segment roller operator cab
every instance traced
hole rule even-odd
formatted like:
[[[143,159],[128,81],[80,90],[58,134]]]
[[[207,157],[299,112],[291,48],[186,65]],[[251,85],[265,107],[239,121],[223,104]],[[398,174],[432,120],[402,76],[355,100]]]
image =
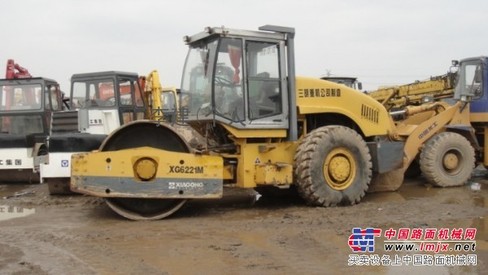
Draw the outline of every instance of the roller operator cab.
[[[186,60],[181,88],[182,108],[188,108],[188,122],[203,134],[208,135],[208,128],[216,122],[237,137],[250,138],[280,138],[293,141],[306,132],[306,125],[313,128],[327,124],[326,120],[343,124],[354,125],[360,133],[367,136],[386,135],[391,129],[389,116],[377,102],[343,85],[313,78],[295,77],[294,68],[293,29],[273,26],[260,27],[260,32],[253,31],[233,30],[221,28],[207,28],[205,32],[189,37],[184,38],[190,49]],[[336,118],[330,117],[324,118],[329,114],[334,114]]]
[[[402,165],[403,147],[388,141],[388,135],[392,133],[394,125],[384,107],[374,99],[343,85],[315,78],[295,77],[294,48],[294,29],[275,26],[262,26],[259,31],[236,30],[223,28],[206,28],[204,32],[183,38],[189,47],[183,74],[180,95],[180,108],[185,110],[185,122],[205,138],[204,142],[192,147],[168,125],[152,121],[136,122],[124,126],[112,133],[102,144],[99,152],[77,155],[73,157],[71,189],[76,192],[103,197],[114,211],[130,219],[156,219],[168,216],[180,208],[187,199],[221,198],[224,185],[245,188],[255,188],[264,193],[278,188],[296,192],[294,184],[303,198],[312,205],[329,206],[358,203],[364,195],[374,173],[385,173]]]
[[[28,182],[39,182],[39,177],[37,173],[39,164],[46,152],[46,138],[50,132],[50,123],[53,113],[63,109],[62,95],[58,83],[51,79],[35,77],[36,78],[8,79],[0,79],[0,181],[5,182],[13,182],[17,181]]]
[[[113,131],[122,125],[138,119],[144,119],[146,111],[143,94],[138,82],[138,74],[129,72],[111,71],[75,74],[71,78],[71,87],[69,101],[71,106],[69,111],[59,112],[54,115],[52,122],[52,131],[48,142],[49,157],[47,161],[40,166],[40,172],[41,180],[48,184],[50,194],[69,194],[69,182],[71,166],[71,155],[78,152],[87,152],[98,149],[104,139]]]
[[[71,81],[71,93],[70,95],[71,109],[78,110],[79,117],[78,131],[93,134],[104,134],[106,135],[122,125],[134,120],[143,119],[145,112],[144,97],[138,83],[138,76],[136,73],[111,71],[103,72],[77,74],[73,75]]]

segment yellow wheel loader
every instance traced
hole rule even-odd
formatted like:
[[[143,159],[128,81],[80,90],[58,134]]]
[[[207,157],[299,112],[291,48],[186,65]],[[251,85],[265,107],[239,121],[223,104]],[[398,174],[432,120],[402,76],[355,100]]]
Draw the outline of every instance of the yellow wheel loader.
[[[453,122],[444,127],[428,140],[421,144],[412,146],[412,152],[418,148],[420,152],[410,166],[411,176],[417,176],[421,172],[431,184],[442,187],[463,185],[470,177],[475,165],[482,162],[487,167],[487,155],[485,143],[488,123],[487,113],[488,87],[485,83],[488,78],[488,57],[480,56],[481,57],[466,58],[459,61],[454,61],[448,73],[425,80],[403,85],[383,88],[370,92],[369,95],[381,102],[387,109],[392,110],[391,114],[397,119],[396,124],[399,132],[409,128],[415,128],[420,124],[434,116],[440,111],[449,109],[451,105],[460,100],[465,102],[460,110],[456,112],[449,112],[438,117],[453,116],[458,116],[457,120],[453,118]],[[416,110],[422,114],[416,115],[408,114],[404,110]],[[464,113],[460,119],[460,113]],[[405,117],[397,115],[406,115]]]
[[[445,126],[463,120],[463,101],[453,106],[432,106],[410,111],[412,113],[437,112],[415,127],[406,126],[398,128],[383,105],[369,96],[343,85],[320,79],[295,76],[294,41],[295,32],[293,28],[266,25],[255,31],[220,28],[207,28],[201,33],[183,38],[189,47],[184,68],[181,89],[181,108],[186,110],[185,122],[205,138],[204,142],[191,146],[167,124],[149,120],[133,122],[123,126],[108,136],[98,151],[72,156],[71,191],[105,198],[108,205],[119,214],[133,220],[159,219],[173,214],[189,199],[221,199],[224,186],[243,188],[289,188],[293,185],[308,204],[319,206],[349,205],[359,203],[371,184],[382,187],[381,182],[390,179],[398,186],[403,180],[403,173],[418,152],[418,147]]]

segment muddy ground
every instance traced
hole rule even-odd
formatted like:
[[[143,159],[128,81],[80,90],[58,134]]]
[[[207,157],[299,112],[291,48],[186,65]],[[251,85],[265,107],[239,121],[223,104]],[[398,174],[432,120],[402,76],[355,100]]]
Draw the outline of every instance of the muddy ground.
[[[129,221],[113,213],[100,199],[82,196],[49,197],[46,185],[0,184],[0,274],[300,274],[334,274],[352,272],[376,274],[466,274],[486,274],[488,267],[488,180],[483,173],[478,173],[467,186],[443,189],[423,186],[423,179],[408,180],[398,192],[367,194],[361,204],[348,207],[326,208],[308,207],[298,200],[260,198],[255,202],[254,193],[226,190],[225,198],[219,201],[192,202],[173,216],[164,220],[145,222]],[[349,255],[353,254],[347,243],[353,227],[373,227],[385,230],[389,228],[477,228],[476,241],[476,251],[468,253],[478,255],[476,266],[386,266],[348,266]],[[378,238],[375,243],[375,254],[408,255],[404,252],[387,253],[381,245],[385,238]]]

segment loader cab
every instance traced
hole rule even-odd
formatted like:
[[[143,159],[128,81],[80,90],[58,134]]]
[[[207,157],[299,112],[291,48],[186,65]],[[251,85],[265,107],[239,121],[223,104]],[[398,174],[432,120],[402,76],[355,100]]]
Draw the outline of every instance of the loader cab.
[[[63,109],[62,93],[57,82],[53,80],[45,78],[26,78],[24,79],[6,79],[0,80],[0,133],[10,135],[25,136],[34,134],[45,135],[49,134],[49,127],[52,113]]]
[[[455,98],[463,100],[470,101],[470,105],[472,116],[475,122],[477,115],[484,115],[488,114],[488,87],[487,83],[488,79],[488,57],[476,57],[474,58],[470,58],[464,59],[459,62],[458,77],[455,90]]]
[[[296,114],[295,105],[295,94],[288,92],[294,89],[293,29],[273,26],[261,27],[259,32],[253,31],[234,30],[221,28],[206,28],[204,32],[193,36],[184,38],[190,49],[187,56],[183,74],[181,89],[181,107],[187,109],[188,115],[186,121],[197,129],[202,125],[215,122],[238,129],[290,129],[290,120],[294,126],[296,122]]]
[[[79,74],[73,75],[71,81],[71,92],[70,99],[71,109],[75,109],[79,111],[80,120],[79,127],[79,131],[94,134],[107,134],[124,124],[135,120],[144,118],[145,110],[145,104],[143,99],[143,95],[138,82],[138,75],[134,73],[110,71],[108,72],[102,72]]]

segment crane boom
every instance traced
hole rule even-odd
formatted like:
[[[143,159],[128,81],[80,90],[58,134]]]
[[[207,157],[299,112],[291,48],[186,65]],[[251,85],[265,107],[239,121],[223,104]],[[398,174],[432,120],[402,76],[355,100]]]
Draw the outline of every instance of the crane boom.
[[[432,77],[427,80],[421,81],[417,81],[413,83],[391,87],[381,88],[375,91],[370,92],[369,95],[382,103],[387,109],[398,108],[402,108],[408,105],[418,105],[422,104],[422,100],[427,96],[431,96],[436,100],[444,98],[450,98],[454,96],[455,81],[457,73],[450,72],[444,75]]]

